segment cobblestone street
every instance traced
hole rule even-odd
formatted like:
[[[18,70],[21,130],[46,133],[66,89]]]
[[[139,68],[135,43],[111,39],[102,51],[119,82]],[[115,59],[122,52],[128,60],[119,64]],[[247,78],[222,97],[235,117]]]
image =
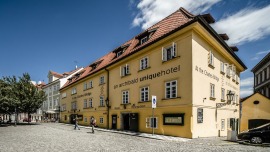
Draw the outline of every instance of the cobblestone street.
[[[94,134],[90,133],[91,131],[89,128],[81,127],[81,130],[74,130],[73,126],[59,123],[44,123],[36,125],[20,125],[16,127],[12,126],[0,127],[0,152],[38,152],[40,151],[45,152],[74,151],[78,152],[95,151],[137,151],[156,151],[154,152],[162,151],[166,152],[171,151],[232,151],[255,151],[259,152],[264,151],[270,151],[270,147],[259,147],[246,145],[225,141],[225,138],[204,138],[188,140],[190,139],[184,139],[180,141],[160,140],[128,135],[97,130]]]

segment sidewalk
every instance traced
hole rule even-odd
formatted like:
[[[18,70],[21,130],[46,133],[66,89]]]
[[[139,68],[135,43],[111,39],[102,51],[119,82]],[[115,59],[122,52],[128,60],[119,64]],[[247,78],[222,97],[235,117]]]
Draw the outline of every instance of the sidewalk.
[[[160,140],[174,141],[178,141],[185,142],[190,140],[192,139],[177,137],[161,135],[154,134],[154,135],[148,133],[144,133],[128,131],[123,131],[115,130],[100,128],[95,128],[95,130],[99,131],[115,133],[128,135],[132,136],[136,136],[146,138],[148,138]],[[91,127],[85,126],[79,126],[80,128],[91,129]],[[61,123],[60,124],[68,125],[72,125],[74,124],[69,124]]]

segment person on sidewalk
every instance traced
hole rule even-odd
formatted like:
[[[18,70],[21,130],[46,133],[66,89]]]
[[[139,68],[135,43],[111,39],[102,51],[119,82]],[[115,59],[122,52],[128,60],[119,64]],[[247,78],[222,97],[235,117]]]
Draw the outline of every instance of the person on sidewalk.
[[[90,123],[92,127],[92,132],[94,135],[94,128],[96,125],[96,121],[94,117],[92,115]]]
[[[79,131],[80,129],[78,125],[78,120],[77,115],[75,119],[74,117],[75,124],[74,129],[75,131],[77,127]]]

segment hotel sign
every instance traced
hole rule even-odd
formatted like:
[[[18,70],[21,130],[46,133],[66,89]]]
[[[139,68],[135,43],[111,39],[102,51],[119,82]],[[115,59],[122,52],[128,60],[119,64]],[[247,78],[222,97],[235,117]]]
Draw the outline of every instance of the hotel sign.
[[[218,76],[215,75],[215,74],[208,72],[210,71],[205,70],[200,67],[196,66],[195,68],[195,72],[196,71],[204,75],[217,81],[218,83],[219,79]]]
[[[114,85],[114,89],[115,89],[125,86],[134,84],[140,82],[148,80],[150,80],[160,77],[171,74],[172,73],[179,72],[180,70],[180,65],[174,67],[172,67],[168,69],[159,71],[154,73],[148,74],[144,76],[130,80]]]
[[[72,97],[72,100],[74,100],[78,98],[80,98],[86,96],[90,96],[92,94],[90,92],[82,94]]]

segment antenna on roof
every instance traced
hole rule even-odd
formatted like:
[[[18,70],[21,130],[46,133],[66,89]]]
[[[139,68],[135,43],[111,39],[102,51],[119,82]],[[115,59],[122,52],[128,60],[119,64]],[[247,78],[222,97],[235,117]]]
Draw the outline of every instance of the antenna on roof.
[[[79,62],[75,61],[74,60],[75,66],[76,70],[77,68],[77,63]]]

